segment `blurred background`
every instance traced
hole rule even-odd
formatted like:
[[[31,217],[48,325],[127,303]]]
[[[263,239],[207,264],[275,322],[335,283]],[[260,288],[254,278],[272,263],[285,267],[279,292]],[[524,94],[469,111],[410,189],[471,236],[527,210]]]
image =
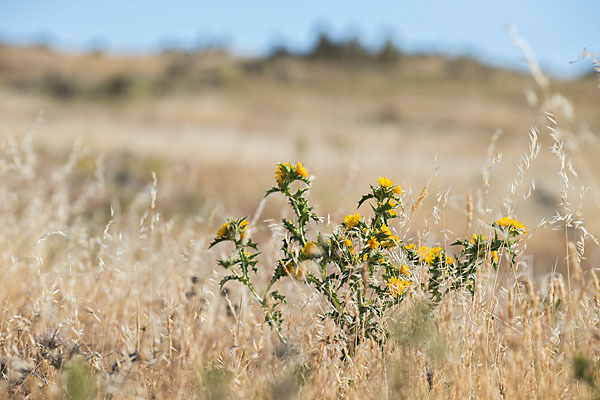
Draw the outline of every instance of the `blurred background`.
[[[412,2],[373,1],[367,5],[343,1],[288,3],[269,1],[259,3],[171,1],[103,2],[45,1],[2,2],[0,8],[0,136],[3,141],[31,140],[36,150],[40,177],[53,165],[63,164],[74,147],[82,154],[76,164],[72,190],[101,171],[109,189],[93,211],[103,215],[116,203],[123,211],[156,172],[159,184],[159,207],[166,218],[197,221],[197,230],[210,232],[227,216],[253,214],[274,179],[275,164],[282,161],[302,162],[315,178],[311,197],[320,215],[330,215],[335,222],[356,209],[356,202],[381,175],[401,183],[408,203],[428,184],[429,196],[402,236],[413,239],[419,230],[428,230],[431,242],[466,235],[467,195],[474,197],[477,227],[504,215],[507,194],[517,199],[516,217],[531,229],[527,244],[536,270],[546,272],[565,258],[565,232],[535,226],[565,205],[560,159],[550,151],[555,120],[576,174],[572,176],[567,192],[572,211],[584,215],[590,232],[600,236],[599,81],[592,52],[600,50],[599,2],[583,1],[571,7],[560,1],[512,1],[485,5],[478,1]],[[518,174],[518,160],[529,151],[529,131],[536,126],[542,150],[515,193],[509,194]],[[279,218],[285,203],[275,199],[267,203],[262,219]],[[593,248],[588,267],[596,267]],[[537,59],[542,72],[537,70],[529,57]]]

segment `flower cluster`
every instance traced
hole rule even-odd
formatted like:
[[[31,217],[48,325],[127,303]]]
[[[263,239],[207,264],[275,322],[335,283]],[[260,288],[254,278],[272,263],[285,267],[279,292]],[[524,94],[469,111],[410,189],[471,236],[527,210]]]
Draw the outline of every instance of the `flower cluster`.
[[[440,246],[434,247],[421,246],[418,251],[419,259],[423,262],[431,266],[442,263],[451,264],[455,261],[453,258],[446,254],[444,252]]]
[[[389,179],[386,177],[378,177],[378,182],[381,186],[382,187],[387,189],[393,187],[394,193],[398,195],[402,195],[402,190],[400,186],[396,185],[394,185],[394,181]]]
[[[249,223],[246,219],[242,219],[238,221],[234,220],[229,220],[226,222],[218,229],[215,240],[217,241],[230,240],[235,240],[236,237],[240,239],[237,240],[243,240],[246,236],[246,231],[249,225]]]
[[[351,229],[355,227],[360,221],[361,217],[359,213],[355,213],[357,214],[353,214],[347,215],[344,219],[344,225],[347,229]]]
[[[290,182],[299,177],[304,178],[308,178],[308,174],[306,170],[299,161],[296,167],[293,164],[285,162],[278,165],[276,172],[276,180],[280,188],[286,182],[290,179]]]
[[[496,225],[501,228],[506,229],[512,234],[515,235],[523,234],[527,234],[527,228],[521,223],[515,219],[508,217],[504,217],[497,220]]]
[[[411,283],[411,280],[401,279],[398,277],[393,277],[388,279],[386,283],[389,292],[391,296],[395,298],[403,294],[408,287]]]

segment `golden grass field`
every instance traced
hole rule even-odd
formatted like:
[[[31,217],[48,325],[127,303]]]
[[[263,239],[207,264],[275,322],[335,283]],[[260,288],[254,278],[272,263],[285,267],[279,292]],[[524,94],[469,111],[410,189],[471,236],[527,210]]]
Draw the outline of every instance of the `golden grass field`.
[[[600,254],[593,238],[600,235],[598,75],[563,81],[482,66],[475,61],[434,56],[405,56],[392,65],[352,65],[287,57],[264,60],[238,59],[217,51],[204,54],[167,53],[148,57],[58,54],[46,49],[1,47],[0,52],[0,159],[2,219],[0,263],[0,397],[29,398],[399,398],[566,399],[599,397],[600,288],[596,276]],[[224,250],[207,248],[225,217],[250,216],[252,235],[262,248],[258,281],[263,284],[276,261],[281,237],[280,218],[290,216],[284,199],[275,196],[262,203],[264,192],[274,184],[276,164],[283,161],[302,162],[314,180],[310,196],[318,214],[337,224],[356,209],[357,200],[383,175],[401,184],[408,209],[427,186],[428,196],[403,224],[393,227],[402,240],[445,245],[457,238],[489,230],[489,223],[507,214],[507,205],[514,205],[514,215],[528,227],[517,267],[501,263],[499,272],[483,267],[478,273],[476,293],[452,292],[434,309],[426,308],[427,297],[417,284],[383,322],[390,327],[392,337],[384,349],[366,340],[351,359],[342,360],[334,321],[320,319],[326,304],[300,280],[289,279],[279,284],[288,295],[284,331],[290,343],[284,346],[264,322],[262,311],[234,281],[222,293],[217,285],[224,272],[214,261]]]

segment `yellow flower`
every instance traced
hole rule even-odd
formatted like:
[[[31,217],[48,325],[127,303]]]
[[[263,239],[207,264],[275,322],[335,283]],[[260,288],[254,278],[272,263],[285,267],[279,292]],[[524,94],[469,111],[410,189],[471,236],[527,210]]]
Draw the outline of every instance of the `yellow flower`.
[[[379,177],[378,180],[378,182],[382,187],[387,188],[391,187],[394,183],[395,182],[391,180],[386,177]]]
[[[402,194],[402,190],[400,186],[398,184],[394,189],[394,193],[399,194],[397,195],[401,195]]]
[[[363,256],[363,261],[367,261],[368,257],[368,255],[366,252]]]
[[[281,185],[283,182],[283,176],[285,171],[285,167],[290,167],[290,164],[286,162],[277,166],[276,173],[276,178],[277,182]]]
[[[298,164],[296,170],[297,174],[303,177],[308,177],[308,174],[304,167],[303,168],[302,163],[298,162]]]
[[[402,279],[402,280],[397,277],[391,277],[386,283],[388,291],[391,295],[395,298],[404,293],[406,289],[411,283],[410,281]]]
[[[472,238],[470,241],[471,244],[475,244],[479,237],[480,242],[481,241],[487,241],[488,239],[485,235],[479,234],[474,234],[473,233]]]
[[[430,248],[426,246],[421,246],[419,249],[419,255],[420,259],[430,265],[434,262],[435,258],[439,255],[441,251],[441,247],[438,247]]]
[[[303,247],[303,253],[308,256],[310,256],[316,254],[317,250],[316,245],[315,243],[311,241],[307,241],[307,242]]]
[[[344,220],[344,224],[347,229],[351,229],[357,225],[361,218],[361,217],[358,212],[357,214],[353,215],[352,214],[345,216]]]
[[[496,221],[496,222],[499,226],[504,228],[508,228],[511,230],[522,231],[518,233],[528,234],[527,233],[527,229],[523,224],[516,220],[512,218],[508,217],[504,217]]]
[[[400,273],[404,275],[409,275],[410,271],[410,268],[405,264],[403,264],[400,269]]]
[[[389,216],[396,216],[396,214],[395,210],[391,209],[389,211],[388,209],[388,213],[391,215]]]
[[[435,260],[435,258],[439,256],[441,252],[441,247],[437,246],[439,247],[434,247],[430,249],[429,253],[425,256],[425,262],[431,265]]]
[[[391,207],[395,207],[397,204],[398,203],[394,200],[392,199],[388,201],[388,203]]]
[[[424,261],[428,264],[432,265],[435,259],[435,254],[431,252],[430,252],[424,257]]]
[[[493,251],[491,252],[492,260],[497,264],[499,262],[498,253],[497,251]]]
[[[450,256],[446,255],[446,263],[449,264],[453,264],[455,260]]]
[[[371,236],[368,242],[367,243],[369,248],[374,249],[376,249],[379,245],[379,243],[374,236]]]
[[[218,229],[217,234],[217,238],[222,238],[226,236],[228,234],[229,230],[230,223],[229,221],[225,223]]]
[[[381,233],[385,234],[385,236],[389,239],[384,241],[381,244],[383,247],[388,248],[395,246],[399,240],[399,239],[397,235],[393,235],[389,228],[384,224],[381,227]]]
[[[242,230],[240,234],[240,238],[243,239],[245,238],[246,234],[246,230],[249,225],[249,224],[248,220],[243,220],[239,225]]]
[[[416,249],[416,245],[414,243],[410,243],[410,244],[404,246],[406,250],[414,250]]]
[[[392,236],[392,234],[389,228],[384,224],[381,227],[381,232],[385,234],[388,237]]]
[[[304,273],[303,268],[299,266],[290,260],[285,261],[281,260],[280,260],[285,272],[289,275],[299,279],[300,278],[302,277]]]
[[[396,246],[399,240],[398,236],[396,235],[392,235],[394,236],[390,236],[388,240],[382,241],[381,245],[385,248],[391,248]]]

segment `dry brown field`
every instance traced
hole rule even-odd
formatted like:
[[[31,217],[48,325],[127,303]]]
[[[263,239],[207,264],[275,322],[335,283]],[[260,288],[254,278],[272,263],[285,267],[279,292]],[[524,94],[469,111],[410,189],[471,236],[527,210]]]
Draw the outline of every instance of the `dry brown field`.
[[[600,237],[600,94],[597,74],[569,81],[489,67],[470,59],[425,55],[403,55],[392,63],[326,61],[287,56],[244,60],[220,51],[197,53],[168,52],[150,56],[57,53],[48,49],[0,46],[0,154],[2,235],[0,239],[0,395],[21,398],[366,398],[591,398],[598,393],[597,351],[600,289],[594,274],[600,263],[600,252],[592,237]],[[515,216],[528,227],[517,269],[481,270],[477,295],[459,292],[447,296],[433,312],[423,311],[424,294],[415,289],[395,310],[389,322],[394,338],[384,350],[367,341],[350,360],[341,361],[339,345],[331,341],[335,323],[319,319],[324,304],[302,282],[290,279],[281,288],[293,294],[285,315],[289,345],[283,346],[262,319],[261,311],[243,289],[232,284],[226,297],[217,286],[223,272],[214,261],[223,251],[207,247],[224,218],[247,216],[255,223],[251,232],[264,249],[260,261],[267,268],[277,259],[277,220],[290,214],[282,197],[263,199],[265,191],[274,184],[276,163],[301,161],[313,179],[310,199],[325,221],[341,222],[380,175],[400,183],[406,205],[414,204],[425,186],[429,194],[407,224],[397,227],[401,240],[444,244],[486,229],[513,204]]]

